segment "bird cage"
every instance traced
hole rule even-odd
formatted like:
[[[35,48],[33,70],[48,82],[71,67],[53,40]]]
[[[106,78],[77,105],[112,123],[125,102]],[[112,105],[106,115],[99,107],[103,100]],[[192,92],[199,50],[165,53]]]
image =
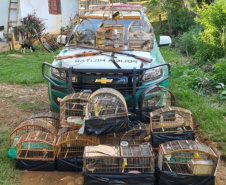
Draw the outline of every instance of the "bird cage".
[[[141,123],[139,123],[133,127],[128,131],[125,132],[122,136],[120,140],[121,141],[119,142],[126,141],[130,144],[142,144],[142,143],[150,141],[150,125]]]
[[[83,122],[83,118],[85,117],[86,113],[86,108],[88,101],[89,98],[91,94],[89,93],[83,92],[80,92],[76,93],[70,94],[62,99],[58,99],[60,102],[60,125],[63,126],[76,127],[80,128],[82,126]]]
[[[196,175],[215,176],[217,167],[219,161],[219,157],[220,157],[217,151],[214,147],[205,145],[201,143],[195,141],[187,140],[177,140],[175,141],[171,141],[160,145],[159,155],[158,160],[158,166],[160,169],[160,171],[164,171],[182,174],[192,175]]]
[[[52,112],[48,110],[41,112],[37,114],[32,115],[29,119],[40,119],[45,120],[50,123],[57,128],[59,125],[59,114],[55,112]]]
[[[79,0],[79,12],[80,18],[90,18],[91,14],[94,18],[95,15],[98,16],[98,14],[102,14],[100,13],[106,11],[104,10],[109,10],[110,4],[110,0]]]
[[[93,24],[90,20],[81,20],[75,27],[73,31],[71,37],[70,35],[69,43],[73,45],[76,45],[82,47],[95,47],[95,38],[96,40],[95,32],[95,28]]]
[[[129,25],[127,38],[128,42],[128,47],[131,49],[138,51],[149,51],[153,48],[154,42],[154,33],[152,25],[146,20],[142,19],[138,20],[133,21],[130,25]]]
[[[96,32],[96,45],[98,49],[102,49],[112,51],[119,51],[124,49],[125,37],[125,28],[123,24],[123,20],[121,19],[116,19],[113,18],[106,20],[100,24]],[[118,13],[120,12],[116,12],[114,13]],[[113,15],[114,17],[114,14]]]
[[[19,139],[17,144],[16,145],[17,159],[35,160],[35,161],[39,160],[44,161],[51,161],[55,160],[55,148],[54,148],[56,143],[57,137],[49,133],[44,132],[40,131],[34,131],[36,132],[32,132],[25,134],[23,134]]]
[[[67,132],[61,135],[58,140],[56,146],[56,157],[59,158],[66,158],[79,157],[83,157],[84,148],[85,146],[94,145],[99,145],[100,143],[99,137],[94,135],[92,136],[88,136],[85,134],[81,134],[83,135],[78,134],[78,130],[72,130],[74,131]]]
[[[111,133],[105,134],[99,136],[101,143],[101,144],[108,145],[119,145],[121,140],[121,137],[127,132],[115,132]]]
[[[128,114],[128,112],[126,102],[122,94],[118,91],[114,89],[110,88],[102,88],[97,90],[90,96],[88,105],[87,108],[86,106],[89,119],[92,118],[105,118],[114,117],[127,116]]]
[[[40,131],[48,133],[54,136],[57,134],[57,130],[55,126],[52,125],[52,124],[45,120],[41,119],[32,119],[25,121],[20,124],[10,135],[10,146],[11,146],[15,145],[18,141],[18,140],[22,135],[30,133],[36,131]]]
[[[134,145],[128,146],[128,142],[126,146],[121,147],[115,146],[100,145],[96,146],[86,146],[84,151],[83,164],[83,169],[85,173],[105,173],[109,172],[128,173],[133,173],[135,170],[138,174],[139,173],[153,172],[155,167],[154,162],[154,155],[150,146],[148,145]]]
[[[157,109],[167,106],[175,106],[176,104],[176,99],[173,93],[169,90],[163,87],[159,86],[155,86],[146,89],[142,92],[139,98],[138,104],[139,108],[141,111],[140,119],[142,122],[149,123],[150,121],[150,112],[151,112]],[[150,74],[158,72],[161,77],[163,68],[158,68],[160,69],[153,69]]]
[[[190,132],[194,130],[194,127],[193,116],[190,110],[185,109],[183,108],[170,106],[166,106],[166,107],[161,108],[154,111],[150,113],[150,118],[151,132],[154,133],[177,133]]]

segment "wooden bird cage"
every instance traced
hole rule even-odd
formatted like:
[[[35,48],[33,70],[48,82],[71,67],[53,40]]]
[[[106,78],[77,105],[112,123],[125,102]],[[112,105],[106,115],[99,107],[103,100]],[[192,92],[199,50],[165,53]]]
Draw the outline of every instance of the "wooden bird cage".
[[[59,99],[60,103],[60,125],[64,127],[66,126],[73,127],[78,127],[78,128],[82,127],[83,121],[83,119],[86,115],[86,108],[88,101],[89,98],[91,94],[89,93],[81,92],[77,92],[79,93],[74,93],[67,96],[62,99]]]
[[[153,172],[155,167],[154,161],[154,155],[149,145],[133,145],[125,147],[111,146],[103,145],[100,145],[96,146],[89,146],[85,147],[83,161],[83,169],[85,173],[91,173],[89,172],[96,173],[116,172],[123,173],[131,173],[135,171],[139,173],[152,172]]]
[[[139,107],[142,111],[151,112],[157,109],[161,108],[165,106],[175,106],[176,104],[176,99],[173,93],[169,90],[165,88],[160,86],[156,86],[156,87],[144,90],[140,96],[139,101]]]
[[[41,112],[37,114],[35,114],[29,117],[31,118],[28,119],[40,119],[45,120],[50,123],[57,128],[59,125],[59,113],[48,111],[50,110],[46,110],[46,111]]]
[[[57,138],[57,137],[48,133],[40,131],[34,131],[36,132],[32,132],[25,134],[23,134],[19,139],[18,143],[16,144],[17,158],[18,159],[35,160],[39,160],[46,161],[51,160],[51,161],[55,160],[55,146]]]
[[[178,133],[189,132],[194,131],[194,125],[193,116],[190,110],[185,109],[178,107],[169,106],[158,109],[150,113],[150,118],[151,132],[154,133]]]
[[[78,134],[78,130],[72,130],[74,131],[67,132],[61,135],[58,140],[56,146],[56,152],[57,158],[66,158],[79,157],[83,157],[83,154],[85,146],[98,145],[100,144],[100,140],[99,140],[98,136],[92,135],[94,136],[88,136],[85,134],[80,135]]]
[[[101,144],[108,145],[119,145],[122,137],[126,132],[113,132],[115,133],[111,133],[99,135],[101,143]]]
[[[154,45],[154,33],[152,25],[146,20],[142,19],[138,20],[136,20],[131,23],[128,29],[128,33],[127,37],[128,43],[128,47],[137,51],[146,51],[150,52]]]
[[[160,145],[159,155],[158,160],[158,167],[159,167],[161,171],[167,171],[177,173],[193,175],[197,175],[214,176],[216,175],[216,171],[220,157],[219,154],[215,148],[211,146],[208,146],[198,142],[190,140],[181,140],[177,141],[171,141]]]
[[[102,49],[112,51],[119,51],[124,49],[125,41],[125,28],[122,24],[120,20],[109,19],[109,20],[104,21],[103,26],[102,28],[100,24],[100,27],[97,29],[96,34],[96,45],[98,49]],[[120,24],[116,24],[114,23],[117,22],[119,23],[119,20],[120,22]]]
[[[128,115],[128,112],[126,102],[122,94],[118,91],[114,89],[108,88],[102,88],[97,90],[90,96],[88,106],[85,108],[87,108],[87,112],[89,119],[96,118],[101,118],[120,117],[124,117]]]
[[[120,140],[120,142],[125,141],[126,141],[130,144],[140,144],[150,141],[150,125],[141,123],[137,123],[139,124],[133,127],[128,131],[125,132],[122,136]]]
[[[26,134],[36,131],[40,131],[48,133],[54,136],[57,134],[57,130],[55,126],[54,126],[49,122],[45,120],[41,119],[31,119],[21,123],[10,135],[10,145],[11,147],[17,143],[19,138],[23,135]]]

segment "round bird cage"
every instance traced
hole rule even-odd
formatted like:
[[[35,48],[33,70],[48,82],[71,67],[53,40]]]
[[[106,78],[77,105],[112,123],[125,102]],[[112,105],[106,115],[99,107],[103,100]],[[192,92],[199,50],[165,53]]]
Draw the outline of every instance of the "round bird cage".
[[[79,46],[91,47],[95,47],[95,37],[96,39],[95,32],[95,28],[93,24],[90,20],[81,20],[75,27],[73,31],[71,37],[70,35],[69,43],[73,45],[73,44]]]
[[[34,131],[36,132],[32,132],[25,134],[23,134],[18,141],[17,145],[16,143],[17,159],[37,160],[47,161],[50,160],[52,161],[55,160],[55,150],[54,148],[56,143],[57,137],[48,133],[40,131]]]
[[[154,33],[152,25],[146,20],[142,19],[138,20],[133,21],[130,25],[129,25],[127,38],[128,42],[128,46],[131,50],[132,49],[139,51],[149,51],[153,48],[154,44]]]
[[[88,101],[89,98],[91,94],[89,93],[81,92],[77,92],[79,93],[74,93],[64,97],[63,99],[58,99],[60,103],[60,125],[63,126],[76,127],[80,128],[81,127],[83,123],[83,119],[86,115],[86,108]]]
[[[160,109],[158,109],[150,113],[150,118],[151,132],[154,133],[178,133],[189,132],[194,131],[194,125],[193,116],[190,110],[184,109],[184,108],[169,106],[168,106]]]
[[[89,119],[96,118],[101,118],[120,117],[124,116],[123,117],[128,115],[128,112],[126,102],[122,94],[118,91],[114,89],[108,88],[102,88],[97,90],[90,96],[88,106],[85,108],[87,108],[87,112]]]
[[[141,144],[149,141],[150,143],[150,126],[148,124],[138,123],[137,125],[133,127],[128,131],[123,134],[120,140],[120,142],[125,141],[126,141],[130,144]]]
[[[48,110],[41,112],[37,114],[35,114],[29,117],[31,118],[28,119],[41,119],[46,121],[50,123],[57,128],[59,125],[59,114],[55,112],[52,112]]]
[[[18,140],[22,135],[30,133],[36,131],[40,131],[48,133],[55,136],[57,134],[57,130],[55,126],[54,126],[49,122],[45,120],[41,119],[31,119],[21,123],[10,135],[10,146],[12,146],[16,144]]]
[[[139,108],[141,111],[140,119],[142,122],[149,123],[150,121],[150,112],[151,112],[157,109],[167,106],[175,106],[176,104],[176,99],[173,93],[169,90],[163,87],[159,86],[153,86],[155,87],[148,88],[143,91],[140,95],[138,103]]]
[[[174,141],[170,141],[160,145],[159,155],[158,160],[158,166],[160,169],[160,171],[164,171],[183,174],[196,175],[214,176],[216,173],[216,171],[220,156],[215,148],[211,146],[208,146],[198,142],[190,140],[178,140]]]
[[[58,140],[56,146],[57,159],[58,158],[69,158],[82,157],[83,155],[85,145],[86,146],[95,145],[99,145],[100,143],[99,137],[94,135],[92,136],[88,136],[85,134],[81,134],[83,135],[78,134],[78,130],[72,130],[74,131],[67,132],[61,135]]]

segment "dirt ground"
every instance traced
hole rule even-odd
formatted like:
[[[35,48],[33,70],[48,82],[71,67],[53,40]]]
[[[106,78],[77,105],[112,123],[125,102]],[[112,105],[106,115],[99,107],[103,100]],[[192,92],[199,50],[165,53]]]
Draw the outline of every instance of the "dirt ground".
[[[41,84],[33,86],[10,85],[8,84],[0,84],[0,124],[1,128],[6,128],[12,130],[18,126],[22,122],[34,114],[47,110],[49,110],[48,98],[47,89],[47,84]],[[21,176],[19,180],[19,185],[79,185],[83,184],[83,178],[81,173],[65,172],[35,172],[23,171]],[[216,180],[216,185],[226,185],[226,163],[221,159],[218,169]],[[40,110],[33,110],[25,109],[19,106],[19,103],[29,102],[31,106],[32,105],[40,105]],[[206,143],[211,143],[217,146],[217,144],[210,141],[202,135],[196,133],[198,136],[198,140],[202,141]]]

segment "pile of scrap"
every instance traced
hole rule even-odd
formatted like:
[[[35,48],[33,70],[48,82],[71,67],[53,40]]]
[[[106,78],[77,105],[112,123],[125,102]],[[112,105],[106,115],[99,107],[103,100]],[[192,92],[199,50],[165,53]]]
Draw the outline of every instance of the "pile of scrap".
[[[172,92],[160,86],[154,86],[143,91],[140,96],[138,105],[141,111],[141,115],[131,115],[128,110],[125,99],[121,93],[113,89],[107,88],[102,88],[92,93],[86,92],[78,92],[70,94],[62,99],[58,99],[60,103],[60,114],[54,114],[48,111],[43,113],[31,116],[28,120],[20,124],[10,135],[10,142],[11,148],[9,152],[9,156],[17,160],[16,167],[22,170],[36,170],[49,171],[53,170],[64,171],[83,171],[85,185],[92,184],[157,184],[162,185],[169,184],[182,185],[185,181],[191,184],[209,185],[214,184],[214,180],[219,162],[220,155],[214,147],[205,145],[195,141],[194,122],[191,111],[180,107],[176,107],[176,100]]]

